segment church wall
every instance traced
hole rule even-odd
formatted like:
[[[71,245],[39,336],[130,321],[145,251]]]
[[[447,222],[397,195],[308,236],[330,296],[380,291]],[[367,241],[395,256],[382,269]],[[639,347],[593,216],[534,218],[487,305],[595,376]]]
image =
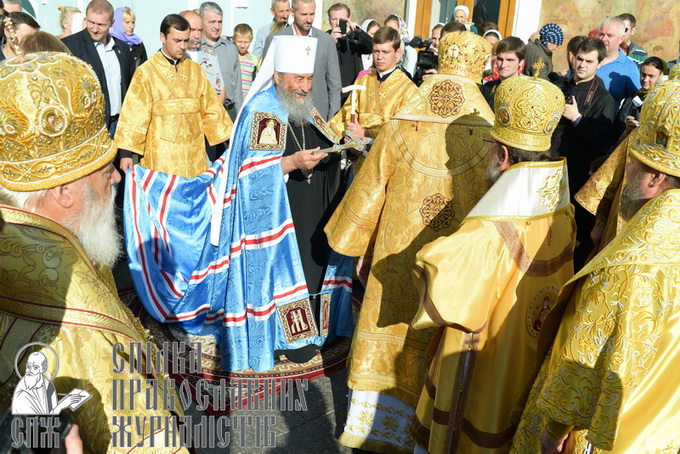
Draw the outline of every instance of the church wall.
[[[560,25],[565,33],[565,43],[552,58],[557,70],[566,68],[566,44],[569,39],[579,34],[587,35],[590,30],[597,28],[604,18],[627,12],[633,14],[637,20],[637,31],[632,41],[641,46],[652,56],[658,56],[667,61],[676,59],[679,55],[678,43],[680,39],[680,3],[676,0],[573,0],[569,1],[557,0],[519,0],[516,17],[521,21],[525,15],[531,16],[536,9],[536,4],[541,2],[539,22],[535,24],[534,32],[546,23],[554,22]],[[521,25],[516,21],[515,33],[524,40],[531,34],[531,26],[534,22],[530,20]]]

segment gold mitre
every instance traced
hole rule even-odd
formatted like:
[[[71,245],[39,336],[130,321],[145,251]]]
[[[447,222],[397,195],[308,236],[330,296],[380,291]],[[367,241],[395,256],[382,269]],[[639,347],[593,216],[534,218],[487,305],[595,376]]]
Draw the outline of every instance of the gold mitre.
[[[495,140],[508,146],[528,151],[542,152],[551,148],[551,137],[561,118],[564,110],[565,101],[563,93],[553,84],[545,80],[520,75],[511,77],[502,82],[498,87],[495,96],[495,122],[490,134]]]
[[[669,70],[668,79],[669,80],[680,80],[680,64],[676,64]]]
[[[0,63],[0,185],[15,191],[31,191],[47,189],[76,180],[96,171],[112,160],[117,150],[107,131],[104,119],[105,104],[101,87],[93,70],[81,60],[67,54],[45,52],[28,54],[23,58],[13,58]]]
[[[629,149],[632,154],[643,163],[654,169],[670,175],[680,177],[680,80],[675,79],[658,85],[647,95],[642,108],[639,127],[635,138]]]
[[[477,83],[481,82],[487,58],[490,55],[492,47],[485,39],[469,31],[463,31],[461,32],[452,32],[445,35],[440,41],[438,51],[439,65],[438,72],[441,74],[457,75],[469,78]]]

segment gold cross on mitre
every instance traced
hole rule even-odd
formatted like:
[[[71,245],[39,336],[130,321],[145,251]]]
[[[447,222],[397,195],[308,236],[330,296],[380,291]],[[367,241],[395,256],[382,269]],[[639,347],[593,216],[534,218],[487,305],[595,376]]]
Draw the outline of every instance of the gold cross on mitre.
[[[311,50],[311,47],[309,46],[308,45],[306,49],[303,49],[306,51],[307,55],[308,57]]]
[[[535,81],[538,77],[540,70],[546,66],[542,59],[539,57],[536,61],[532,66],[533,72],[533,77]]]

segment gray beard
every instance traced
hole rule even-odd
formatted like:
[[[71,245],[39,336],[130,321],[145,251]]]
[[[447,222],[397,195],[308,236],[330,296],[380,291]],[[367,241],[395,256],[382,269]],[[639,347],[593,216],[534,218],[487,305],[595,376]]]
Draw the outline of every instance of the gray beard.
[[[485,179],[489,185],[493,185],[500,177],[502,173],[498,167],[498,163],[496,158],[492,157],[490,160],[485,172]]]
[[[311,112],[314,107],[313,102],[313,93],[311,89],[304,98],[298,98],[295,91],[289,92],[284,88],[276,84],[276,90],[280,101],[283,107],[288,113],[288,122],[297,125],[302,125],[308,122]]]
[[[121,235],[117,232],[115,212],[115,191],[112,187],[111,195],[108,200],[101,198],[97,192],[86,183],[82,183],[85,200],[85,207],[80,216],[67,222],[65,226],[74,233],[88,256],[93,263],[113,267],[121,254]]]
[[[644,172],[639,172],[633,179],[626,184],[621,194],[619,210],[622,217],[625,221],[629,221],[642,207],[649,199],[644,198],[643,192],[640,188],[640,182]]]

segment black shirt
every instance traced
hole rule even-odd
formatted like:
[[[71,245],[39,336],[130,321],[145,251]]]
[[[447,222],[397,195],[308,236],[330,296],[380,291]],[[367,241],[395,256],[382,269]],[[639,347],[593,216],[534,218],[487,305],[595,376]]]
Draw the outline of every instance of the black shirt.
[[[565,98],[569,99],[574,95],[580,113],[582,117],[575,127],[572,121],[562,117],[553,135],[551,149],[553,156],[563,156],[567,158],[569,177],[570,191],[573,196],[589,178],[590,162],[596,158],[607,153],[616,139],[614,127],[614,121],[617,109],[613,97],[606,89],[603,81],[596,75],[592,80],[576,84],[573,77],[557,87],[563,91]]]

